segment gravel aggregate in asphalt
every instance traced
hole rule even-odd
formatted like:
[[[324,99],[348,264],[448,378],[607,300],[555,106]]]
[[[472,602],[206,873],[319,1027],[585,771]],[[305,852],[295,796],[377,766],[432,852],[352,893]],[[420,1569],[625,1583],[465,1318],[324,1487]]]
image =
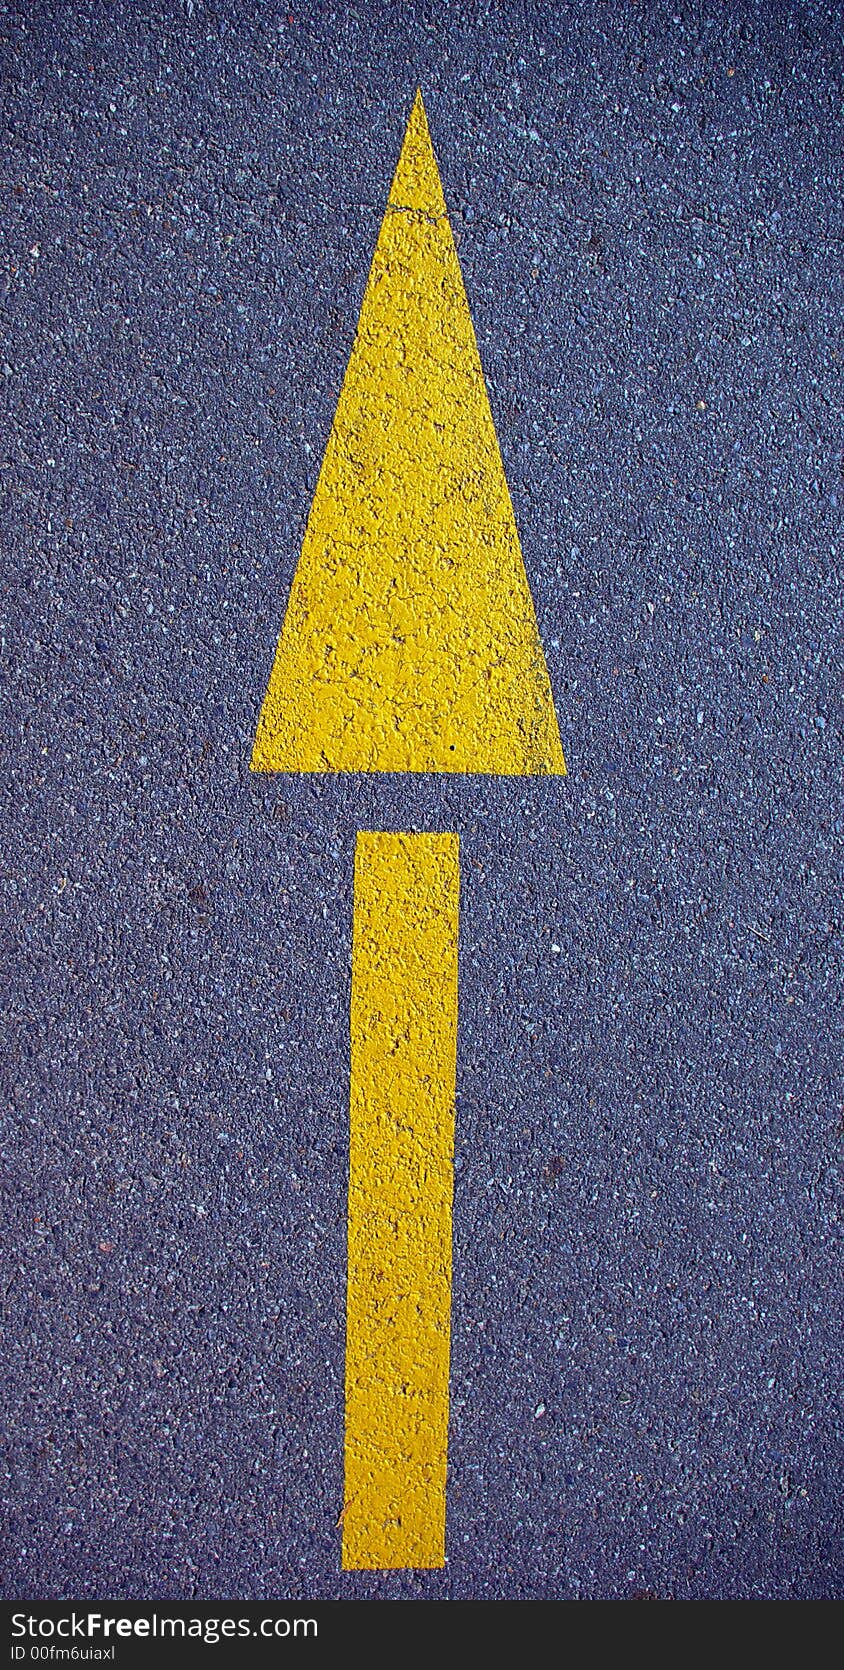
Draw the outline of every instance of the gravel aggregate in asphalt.
[[[4,1593],[22,1597],[841,1598],[841,959],[841,12],[835,3],[431,4],[42,4],[0,5],[5,336],[0,357],[4,484],[3,727],[7,1351]],[[570,770],[565,780],[249,776],[254,729],[403,129],[417,84],[422,86],[510,486]],[[439,1573],[339,1574],[351,876],[357,829],[455,830],[462,841],[462,905],[448,1565]]]

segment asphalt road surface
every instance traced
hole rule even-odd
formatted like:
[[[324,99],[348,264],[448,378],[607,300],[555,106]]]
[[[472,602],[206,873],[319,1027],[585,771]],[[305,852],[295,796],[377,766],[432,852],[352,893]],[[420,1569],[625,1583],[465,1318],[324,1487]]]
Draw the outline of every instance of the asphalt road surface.
[[[5,1595],[19,1597],[842,1598],[840,1080],[842,403],[841,8],[831,3],[450,4],[43,4],[14,0],[0,11],[3,150],[3,874],[6,1380]],[[567,779],[249,775],[257,717],[399,147],[416,87],[422,88],[501,445],[569,768]],[[359,829],[456,831],[461,841],[460,1001],[447,1564],[442,1572],[340,1573],[352,864]]]

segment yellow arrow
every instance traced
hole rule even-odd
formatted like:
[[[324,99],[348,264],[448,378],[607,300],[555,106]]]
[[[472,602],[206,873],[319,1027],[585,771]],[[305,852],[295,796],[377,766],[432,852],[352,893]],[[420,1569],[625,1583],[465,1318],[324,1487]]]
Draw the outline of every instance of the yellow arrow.
[[[551,690],[484,380],[421,97],[416,97],[380,232],[354,344],[332,426],[257,732],[251,766],[268,771],[563,773],[565,768]]]
[[[417,94],[397,167],[257,729],[251,768],[278,771],[389,771],[530,774],[566,772],[556,716],[504,471],[422,101]],[[456,834],[359,834],[355,864],[352,965],[345,1460],[342,1557],[345,1569],[426,1568],[444,1564],[451,1292],[452,1188],[457,1021],[458,843]]]

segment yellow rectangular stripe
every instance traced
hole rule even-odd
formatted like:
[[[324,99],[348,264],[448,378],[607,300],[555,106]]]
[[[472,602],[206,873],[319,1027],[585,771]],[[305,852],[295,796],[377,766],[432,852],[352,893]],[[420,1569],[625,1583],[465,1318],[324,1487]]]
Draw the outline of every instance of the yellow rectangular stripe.
[[[359,833],[356,844],[352,965],[345,1468],[343,1569],[437,1568],[444,1565],[452,1251],[452,1212],[457,1013],[459,842],[455,834]]]

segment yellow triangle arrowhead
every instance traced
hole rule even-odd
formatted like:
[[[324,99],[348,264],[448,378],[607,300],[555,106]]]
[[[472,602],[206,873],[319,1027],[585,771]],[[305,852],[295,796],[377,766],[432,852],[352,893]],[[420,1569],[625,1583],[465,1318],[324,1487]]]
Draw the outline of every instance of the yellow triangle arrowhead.
[[[565,767],[552,694],[474,333],[420,94],[416,95],[362,304],[358,328],[330,434],[256,735],[251,768],[268,771],[448,772],[514,774],[564,773]]]

